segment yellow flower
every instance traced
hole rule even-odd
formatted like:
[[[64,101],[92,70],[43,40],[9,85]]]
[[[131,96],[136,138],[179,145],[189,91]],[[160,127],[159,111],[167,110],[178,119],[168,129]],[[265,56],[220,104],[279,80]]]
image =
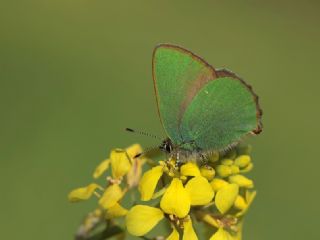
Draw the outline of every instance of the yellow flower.
[[[187,162],[187,163],[182,165],[180,169],[180,173],[185,176],[198,176],[202,175],[200,173],[199,167],[195,163],[191,162]]]
[[[128,173],[131,167],[130,160],[128,155],[126,152],[126,151],[120,149],[116,149],[111,152],[110,157],[112,170],[112,174],[114,179],[121,179],[124,175]]]
[[[79,188],[78,188],[74,190],[69,193],[68,198],[70,202],[76,202],[89,199],[95,192],[96,188],[97,189],[103,190],[103,188],[97,184],[93,183],[85,187]]]
[[[198,240],[198,238],[196,234],[192,225],[192,222],[190,216],[187,217],[187,218],[183,220],[183,240]],[[168,236],[167,240],[179,240],[179,233],[173,225],[173,230],[171,234]]]
[[[106,189],[102,197],[100,198],[99,203],[104,209],[107,209],[112,207],[123,197],[123,193],[119,185],[117,184],[112,184]]]
[[[238,195],[239,188],[237,184],[228,184],[228,185],[220,189],[217,193],[215,199],[215,203],[218,210],[223,214],[227,212],[233,205]]]
[[[98,165],[93,174],[93,177],[96,179],[100,177],[109,167],[110,163],[110,159],[107,159],[103,161]]]
[[[163,173],[163,166],[156,166],[146,172],[145,173],[141,179],[139,185],[139,189],[141,196],[141,200],[143,201],[147,201],[151,199],[153,195],[156,188],[158,182]]]
[[[173,178],[173,179],[170,184],[163,196],[161,200],[160,205],[161,208],[165,213],[174,215],[180,218],[182,218],[186,216],[189,212],[191,204],[189,193],[184,187],[181,180],[177,178]]]
[[[104,173],[108,170],[110,164],[111,162],[113,177],[119,180],[123,176],[128,173],[128,177],[127,180],[129,187],[136,186],[140,178],[142,170],[142,166],[145,160],[141,158],[134,158],[137,154],[142,152],[142,148],[139,144],[135,144],[125,149],[127,150],[117,149],[113,150],[110,155],[110,158],[103,161],[97,166],[92,176],[96,179],[100,177]],[[133,165],[131,169],[131,165]]]
[[[232,240],[232,236],[226,231],[222,228],[219,228],[212,236],[210,239],[211,240]]]
[[[117,226],[122,228],[123,220],[114,218],[124,218],[127,232],[135,236],[145,236],[165,217],[171,224],[172,232],[160,234],[166,235],[168,240],[198,240],[192,221],[194,217],[198,222],[206,224],[216,230],[209,240],[241,240],[243,216],[249,208],[257,192],[247,190],[253,187],[253,181],[241,174],[251,170],[253,165],[247,151],[244,151],[237,147],[219,156],[219,152],[208,153],[208,161],[206,166],[199,166],[196,161],[189,161],[178,164],[175,158],[159,161],[158,166],[154,167],[142,174],[142,166],[147,161],[146,157],[137,155],[143,151],[139,144],[135,144],[125,149],[115,149],[111,151],[110,157],[99,164],[93,173],[93,177],[98,178],[107,172],[111,174],[105,178],[107,187],[103,188],[94,183],[82,188],[75,189],[68,195],[69,201],[75,202],[87,199],[94,195],[98,197],[98,208],[87,216],[76,234],[84,237],[93,235],[95,227],[99,224],[103,225],[111,220]],[[132,194],[132,202],[130,211],[121,206],[121,201],[129,189]],[[135,196],[137,189],[140,193],[142,202],[151,200],[147,205],[136,205]],[[148,159],[148,163],[153,166],[154,162]],[[205,236],[199,236],[202,240]]]
[[[106,219],[112,219],[118,217],[125,216],[127,214],[128,210],[122,207],[120,204],[117,203],[108,209],[107,210],[106,215]]]
[[[160,209],[148,206],[142,205],[137,205],[132,208],[129,211],[126,216],[126,226],[129,233],[135,236],[142,236],[146,234],[165,217],[163,213]]]
[[[191,205],[205,205],[209,203],[210,203],[213,198],[214,194],[214,192],[212,188],[207,179],[201,176],[197,176],[199,177],[195,177],[188,181],[188,182],[185,186],[185,188],[189,194],[191,202]]]
[[[242,175],[234,175],[229,177],[229,181],[230,183],[234,183],[238,185],[240,187],[249,188],[253,188],[253,181]]]

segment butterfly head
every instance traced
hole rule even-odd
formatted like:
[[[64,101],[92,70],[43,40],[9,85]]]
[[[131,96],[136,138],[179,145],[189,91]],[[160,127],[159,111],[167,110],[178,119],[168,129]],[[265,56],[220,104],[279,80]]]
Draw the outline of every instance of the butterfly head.
[[[171,153],[173,149],[173,145],[172,141],[168,138],[164,140],[159,147],[160,150],[167,153]]]

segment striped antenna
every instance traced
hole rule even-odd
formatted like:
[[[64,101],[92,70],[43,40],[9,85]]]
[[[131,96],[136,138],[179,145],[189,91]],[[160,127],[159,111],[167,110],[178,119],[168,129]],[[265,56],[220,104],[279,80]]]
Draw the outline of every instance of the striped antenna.
[[[163,139],[161,139],[157,136],[152,134],[141,131],[137,131],[131,128],[126,128],[125,130],[129,132],[135,133],[145,136],[151,137],[155,139],[161,140]]]

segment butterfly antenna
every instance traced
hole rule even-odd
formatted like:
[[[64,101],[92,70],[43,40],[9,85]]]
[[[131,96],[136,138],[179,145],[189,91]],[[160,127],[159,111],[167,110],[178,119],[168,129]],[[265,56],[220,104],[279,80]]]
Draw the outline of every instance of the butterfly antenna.
[[[125,130],[129,132],[135,133],[145,136],[151,137],[155,139],[161,140],[158,136],[148,133],[141,131],[137,131],[131,128],[126,128]]]
[[[147,155],[146,154],[155,150],[159,149],[159,146],[152,146],[154,147],[150,147],[146,148],[146,150],[142,152],[135,155],[134,158],[137,158],[143,155]]]

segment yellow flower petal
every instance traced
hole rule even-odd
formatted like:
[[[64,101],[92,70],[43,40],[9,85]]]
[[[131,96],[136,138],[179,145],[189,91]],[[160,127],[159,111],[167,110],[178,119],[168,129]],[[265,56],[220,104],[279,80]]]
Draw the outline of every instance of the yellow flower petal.
[[[187,164],[182,165],[180,169],[180,173],[185,176],[199,176],[201,175],[200,172],[199,168],[196,163],[190,162],[185,163]]]
[[[132,165],[127,175],[127,183],[130,189],[131,188],[138,186],[141,176],[142,171],[142,167],[145,162],[145,158],[141,157],[136,158],[134,157],[143,152],[143,150],[140,144],[134,144],[125,149],[130,159]]]
[[[173,227],[173,231],[172,232],[166,239],[167,240],[179,240],[179,234],[175,227]]]
[[[123,193],[119,185],[117,184],[111,184],[106,190],[101,198],[100,197],[99,203],[103,208],[108,209],[112,207],[122,198],[123,194]]]
[[[237,184],[229,184],[218,191],[215,198],[215,203],[218,210],[223,214],[227,212],[233,205],[235,201],[239,191],[239,188]]]
[[[244,198],[240,195],[238,195],[235,201],[234,206],[238,209],[242,210],[246,209],[248,205],[247,204]]]
[[[241,173],[246,173],[252,170],[253,168],[253,163],[249,163],[246,167],[240,170]]]
[[[217,232],[213,234],[213,236],[209,239],[212,240],[232,240],[232,236],[226,231],[222,228],[219,228]]]
[[[132,159],[138,154],[143,152],[143,150],[140,144],[134,144],[132,145],[127,148],[126,147],[126,151],[129,157]]]
[[[216,170],[219,176],[223,178],[226,177],[230,176],[232,174],[232,170],[230,166],[222,165],[218,165],[216,168]]]
[[[103,161],[98,165],[93,174],[93,177],[96,179],[100,177],[109,167],[110,161],[110,159],[107,159]]]
[[[173,178],[173,179],[166,191],[161,200],[160,205],[163,211],[168,214],[172,214],[180,218],[184,217],[189,213],[190,207],[191,202],[189,194],[183,186],[181,180],[177,178]]]
[[[212,217],[211,215],[207,214],[206,214],[202,216],[201,219],[201,220],[210,225],[214,227],[219,228],[220,226],[217,220]]]
[[[214,178],[215,174],[215,170],[213,168],[209,167],[202,167],[200,170],[202,176],[206,178],[210,181]]]
[[[142,168],[143,162],[140,158],[134,158],[136,159],[132,159],[132,166],[130,170],[127,175],[127,183],[129,188],[132,188],[138,186],[141,176],[142,172]]]
[[[111,151],[110,159],[111,159],[112,174],[115,179],[118,179],[122,177],[130,171],[131,166],[129,158],[127,154],[124,150],[118,149]]]
[[[234,183],[238,185],[240,187],[249,188],[253,188],[253,181],[242,175],[234,175],[229,177],[229,181],[230,183]]]
[[[247,190],[245,195],[246,207],[242,209],[243,210],[239,212],[235,215],[238,217],[243,216],[248,210],[254,199],[256,195],[256,191],[251,192]]]
[[[139,186],[139,191],[141,195],[141,200],[143,201],[147,201],[151,199],[153,195],[156,188],[158,182],[163,173],[163,167],[161,166],[156,166],[158,167],[154,167],[146,172],[144,174],[140,181]]]
[[[247,189],[246,194],[246,200],[249,205],[250,205],[256,196],[256,191],[248,191]]]
[[[116,204],[109,208],[106,213],[106,218],[109,219],[115,218],[118,217],[125,216],[127,214],[128,210],[122,207],[120,204],[116,203]]]
[[[76,189],[70,192],[68,196],[68,200],[71,202],[76,202],[89,199],[92,196],[96,189],[98,189],[102,190],[104,189],[97,184],[93,183],[85,187],[79,188]]]
[[[142,236],[149,232],[158,222],[164,218],[164,214],[163,213],[160,209],[151,207],[149,206],[141,205],[137,205],[132,208],[131,208],[127,214],[126,219],[126,226],[129,233],[135,236]]]
[[[241,155],[236,158],[234,163],[241,168],[245,168],[251,161],[251,157],[248,155]]]
[[[193,228],[191,218],[189,217],[188,221],[184,222],[183,239],[184,240],[198,240],[198,238]]]
[[[216,192],[222,188],[228,185],[229,183],[226,181],[222,179],[216,178],[212,180],[210,184],[211,184],[212,189]]]
[[[191,201],[191,205],[203,205],[207,204],[212,201],[212,200],[214,196],[214,192],[212,188],[207,179],[201,176],[197,176],[199,177],[195,177],[188,181],[188,182],[185,187],[185,189],[189,192]]]

